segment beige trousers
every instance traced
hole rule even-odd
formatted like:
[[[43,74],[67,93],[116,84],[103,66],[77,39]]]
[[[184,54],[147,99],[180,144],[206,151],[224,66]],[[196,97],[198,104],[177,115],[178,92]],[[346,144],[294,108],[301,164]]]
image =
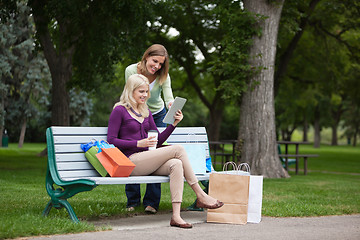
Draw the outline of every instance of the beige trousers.
[[[153,175],[166,176],[170,176],[170,189],[172,202],[182,202],[183,191],[184,185],[184,177],[190,186],[198,182],[198,181],[193,171],[187,155],[185,149],[180,145],[173,145],[159,148],[154,150],[140,152],[138,153],[132,154],[129,158],[136,166],[130,176]]]

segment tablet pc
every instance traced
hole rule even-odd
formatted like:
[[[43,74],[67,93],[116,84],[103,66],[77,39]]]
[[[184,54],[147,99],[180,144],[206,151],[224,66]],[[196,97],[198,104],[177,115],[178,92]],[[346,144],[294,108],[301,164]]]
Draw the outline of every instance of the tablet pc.
[[[187,100],[185,98],[177,97],[176,97],[172,105],[168,111],[163,121],[164,123],[169,124],[173,124],[175,120],[174,117],[174,116],[177,111],[182,109],[184,105]]]

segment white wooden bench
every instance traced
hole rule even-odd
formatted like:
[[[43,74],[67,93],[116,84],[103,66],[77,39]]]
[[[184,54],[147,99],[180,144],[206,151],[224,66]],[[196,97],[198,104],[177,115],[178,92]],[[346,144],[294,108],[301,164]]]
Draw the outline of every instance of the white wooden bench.
[[[46,180],[46,189],[48,194],[51,198],[43,212],[44,217],[48,215],[52,207],[59,209],[65,207],[73,221],[77,222],[79,221],[73,209],[67,199],[80,192],[86,191],[90,191],[99,185],[124,184],[158,183],[169,182],[169,176],[141,176],[119,177],[101,177],[87,160],[84,153],[80,147],[80,144],[87,143],[93,139],[100,140],[107,140],[107,127],[51,127],[46,130],[48,157],[48,166]],[[195,142],[199,144],[205,144],[207,151],[207,157],[209,157],[208,139],[205,127],[177,127],[166,142],[169,144],[187,144]],[[209,180],[209,173],[196,175],[199,181]],[[160,132],[164,128],[159,128]]]

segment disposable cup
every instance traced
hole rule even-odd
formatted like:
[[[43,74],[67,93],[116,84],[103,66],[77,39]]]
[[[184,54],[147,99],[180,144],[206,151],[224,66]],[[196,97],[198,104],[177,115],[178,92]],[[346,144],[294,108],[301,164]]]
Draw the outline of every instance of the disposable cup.
[[[156,141],[158,138],[158,132],[155,130],[151,130],[149,131],[148,132],[148,137],[156,136],[155,137]],[[156,145],[152,147],[149,147],[149,150],[155,150],[156,149]]]

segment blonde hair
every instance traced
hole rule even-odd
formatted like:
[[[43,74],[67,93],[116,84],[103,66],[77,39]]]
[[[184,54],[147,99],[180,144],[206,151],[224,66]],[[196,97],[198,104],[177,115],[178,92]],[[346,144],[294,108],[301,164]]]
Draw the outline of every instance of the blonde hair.
[[[143,75],[139,74],[135,74],[130,76],[126,82],[124,89],[120,97],[120,101],[115,104],[113,108],[114,108],[120,105],[125,107],[126,109],[130,109],[131,107],[135,107],[137,103],[133,97],[133,92],[138,88],[141,86],[145,85],[149,88],[149,83],[148,78]],[[149,115],[149,111],[146,103],[142,104],[139,104],[137,108],[142,116],[144,117],[148,117]],[[146,99],[146,102],[150,97],[150,90],[149,90],[148,95]]]
[[[169,67],[169,58],[168,53],[166,49],[163,45],[159,44],[153,44],[144,52],[143,56],[139,65],[140,72],[144,75],[147,71],[146,66],[146,58],[150,56],[164,56],[165,58],[164,62],[161,68],[155,74],[159,76],[159,84],[161,85],[166,81],[168,73]]]

